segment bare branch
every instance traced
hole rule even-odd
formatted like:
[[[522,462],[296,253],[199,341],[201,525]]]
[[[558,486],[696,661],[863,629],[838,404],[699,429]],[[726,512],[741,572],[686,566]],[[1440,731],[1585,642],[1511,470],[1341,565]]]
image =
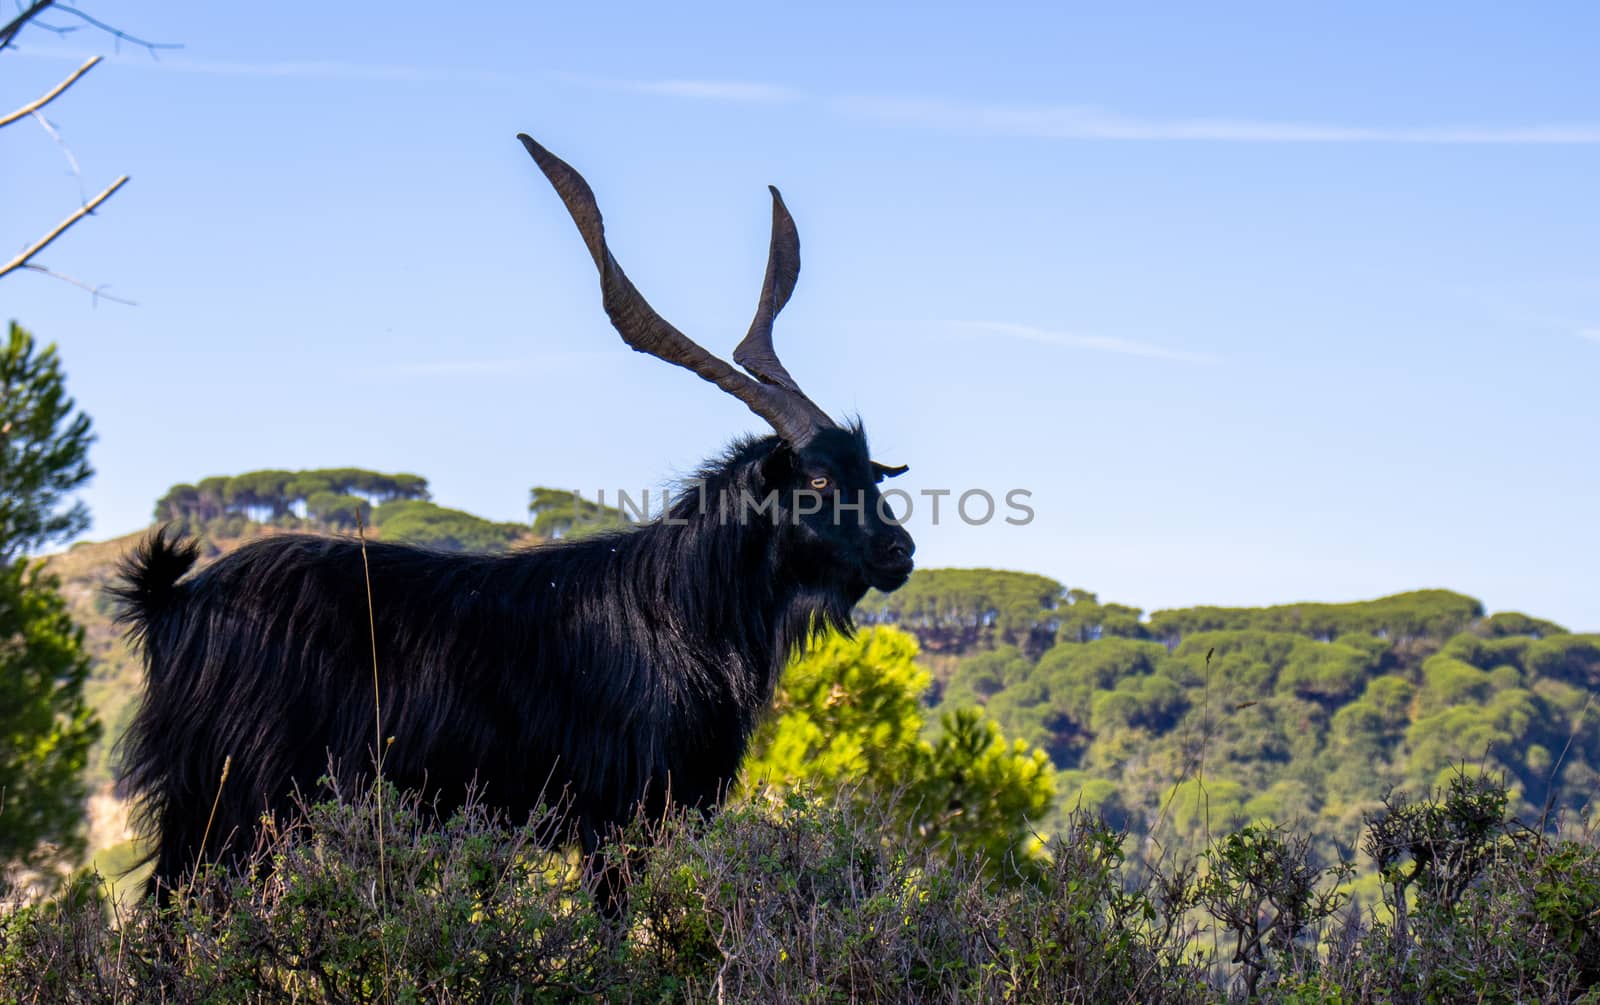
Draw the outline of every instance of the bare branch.
[[[155,59],[158,50],[182,48],[180,44],[155,42],[129,34],[78,9],[52,0],[16,0],[18,13],[0,27],[0,52],[12,46],[24,27],[32,26],[61,36],[79,29],[79,25],[49,25],[38,17],[48,9],[70,15],[87,25],[111,35],[116,41],[118,52],[123,41],[143,48]],[[91,214],[129,180],[125,174],[59,223],[50,231],[0,267],[0,278],[19,270],[33,271],[56,278],[89,291],[97,301],[102,298],[127,305],[133,302],[107,294],[104,286],[94,286],[35,263],[32,259],[83,218]],[[84,195],[82,175],[72,151],[42,112],[45,107],[69,89],[85,74],[103,59],[99,55],[89,59],[53,88],[33,101],[0,118],[0,129],[31,115],[61,148],[78,183],[80,198]]]
[[[99,20],[80,10],[57,3],[53,0],[35,0],[15,18],[0,28],[0,50],[8,48],[22,28],[46,9],[51,7],[60,12],[74,16],[91,26],[109,34],[116,40],[116,48],[120,52],[120,44],[124,41],[143,48],[155,59],[159,50],[183,48],[181,44],[173,43],[152,42],[130,34]],[[34,21],[35,27],[61,35],[77,30],[77,26],[56,26]]]
[[[4,50],[27,23],[54,3],[54,0],[37,0],[0,29],[0,50]]]
[[[107,188],[60,223],[48,233],[0,268],[0,278],[16,270],[27,266],[31,258],[50,244],[85,216],[91,213],[130,179],[125,175],[120,177]]]
[[[100,21],[76,8],[58,4],[55,9],[77,17],[87,23],[113,36],[119,44],[124,41],[143,48],[155,59],[157,50],[179,49],[183,47],[181,43],[169,43],[151,42],[127,33],[115,27]]]
[[[28,263],[21,267],[26,270],[36,272],[63,281],[88,291],[92,294],[96,302],[102,299],[129,306],[137,306],[136,302],[109,294],[104,291],[109,288],[107,284],[96,286],[70,276],[56,272],[44,266],[32,263]]]
[[[102,61],[102,57],[97,55],[88,60],[60,83],[39,98],[0,118],[0,129],[39,111],[70,87],[89,70]]]

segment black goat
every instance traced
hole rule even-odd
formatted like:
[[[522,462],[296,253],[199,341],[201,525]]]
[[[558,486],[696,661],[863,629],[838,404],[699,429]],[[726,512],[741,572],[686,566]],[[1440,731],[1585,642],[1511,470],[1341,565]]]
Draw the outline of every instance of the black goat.
[[[869,587],[895,590],[912,571],[912,538],[882,512],[877,480],[900,472],[871,462],[861,427],[840,428],[804,396],[772,351],[771,326],[799,275],[799,247],[793,221],[773,188],[773,237],[756,320],[733,356],[755,380],[706,352],[655,314],[607,251],[600,213],[584,179],[525,135],[522,142],[560,194],[599,266],[606,311],[628,345],[696,372],[749,404],[779,435],[738,441],[673,502],[666,518],[633,530],[495,556],[453,555],[386,543],[284,534],[243,546],[188,579],[197,550],[158,531],[128,557],[117,592],[130,634],[142,644],[148,685],[123,745],[124,785],[139,796],[154,844],[152,886],[169,889],[205,859],[247,849],[262,813],[286,814],[295,786],[309,790],[332,762],[345,771],[370,770],[375,754],[373,639],[375,633],[382,736],[394,738],[381,763],[386,778],[405,788],[423,789],[448,809],[476,782],[489,803],[522,818],[541,801],[565,805],[584,848],[593,856],[604,831],[642,806],[654,814],[671,802],[711,809],[733,777],[785,661],[817,630],[849,627],[851,609]],[[372,628],[369,633],[366,562],[370,562]],[[227,758],[232,772],[218,789]]]

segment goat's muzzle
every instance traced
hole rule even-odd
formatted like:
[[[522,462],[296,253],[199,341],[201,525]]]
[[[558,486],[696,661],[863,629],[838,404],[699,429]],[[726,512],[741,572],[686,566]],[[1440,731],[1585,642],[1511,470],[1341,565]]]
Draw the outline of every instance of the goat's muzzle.
[[[899,526],[891,525],[876,534],[864,570],[869,585],[884,592],[891,592],[904,585],[914,568],[913,555],[916,547],[909,533]]]

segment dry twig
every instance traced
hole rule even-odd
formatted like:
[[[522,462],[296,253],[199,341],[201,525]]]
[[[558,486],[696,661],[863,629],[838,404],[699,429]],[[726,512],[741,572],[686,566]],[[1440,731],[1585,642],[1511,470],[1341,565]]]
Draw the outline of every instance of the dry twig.
[[[30,267],[30,260],[84,217],[90,214],[129,180],[127,175],[120,177],[104,190],[65,219],[44,236],[25,249],[5,264],[0,266],[0,279],[14,270]],[[33,271],[48,271],[37,268]]]
[[[88,60],[57,85],[40,97],[16,110],[0,118],[0,129],[39,111],[63,93],[88,71],[101,62],[103,57],[96,55]]]

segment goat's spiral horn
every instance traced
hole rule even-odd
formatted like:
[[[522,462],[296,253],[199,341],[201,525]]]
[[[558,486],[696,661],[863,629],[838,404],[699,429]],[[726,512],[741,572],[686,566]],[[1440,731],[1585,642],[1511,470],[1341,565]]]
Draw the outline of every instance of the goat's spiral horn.
[[[590,187],[580,174],[524,133],[517,136],[557,192],[577,226],[599,270],[604,308],[615,329],[629,347],[688,369],[741,400],[791,445],[802,446],[820,430],[836,426],[831,419],[805,396],[777,358],[770,338],[773,321],[792,293],[799,273],[799,243],[796,227],[777,190],[773,188],[773,227],[766,274],[758,309],[750,329],[733,354],[735,360],[757,379],[753,379],[701,347],[656,313],[624,273],[606,245],[602,215]]]

